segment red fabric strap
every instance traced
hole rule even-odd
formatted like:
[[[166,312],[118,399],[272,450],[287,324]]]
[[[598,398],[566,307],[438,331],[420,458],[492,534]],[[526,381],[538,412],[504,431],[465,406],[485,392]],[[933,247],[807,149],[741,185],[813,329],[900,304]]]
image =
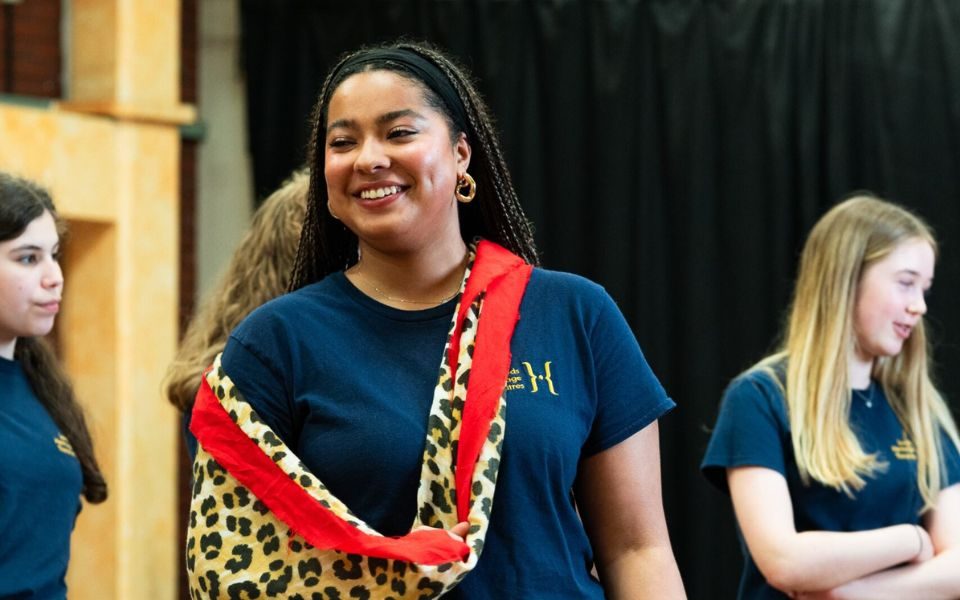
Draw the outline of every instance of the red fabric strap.
[[[476,338],[462,419],[456,460],[455,475],[458,521],[467,521],[474,470],[492,421],[496,414],[506,381],[511,361],[510,343],[519,315],[519,307],[532,270],[531,266],[507,250],[491,242],[481,241],[477,249],[476,259],[465,289],[450,346],[450,365],[456,369],[459,345],[466,310],[481,291],[485,291]],[[453,379],[460,375],[453,372]]]

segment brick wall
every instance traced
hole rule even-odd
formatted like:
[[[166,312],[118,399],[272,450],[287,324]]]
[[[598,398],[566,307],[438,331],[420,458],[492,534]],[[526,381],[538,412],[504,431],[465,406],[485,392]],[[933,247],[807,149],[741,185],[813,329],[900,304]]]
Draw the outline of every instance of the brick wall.
[[[48,98],[60,98],[62,94],[62,53],[60,35],[61,0],[28,0],[15,4],[0,4],[0,93],[25,95]]]

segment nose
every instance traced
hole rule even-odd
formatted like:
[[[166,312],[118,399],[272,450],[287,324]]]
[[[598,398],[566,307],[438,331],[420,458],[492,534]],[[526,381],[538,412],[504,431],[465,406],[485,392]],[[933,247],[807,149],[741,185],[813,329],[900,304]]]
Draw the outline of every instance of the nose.
[[[912,314],[919,315],[924,315],[927,311],[927,307],[924,295],[921,293],[916,296],[910,303],[907,308],[908,312]]]
[[[62,269],[58,261],[50,257],[46,262],[45,270],[43,274],[42,285],[48,289],[56,289],[62,286],[64,281]]]
[[[355,171],[368,172],[372,172],[389,165],[389,159],[384,151],[383,145],[377,140],[365,140],[361,145],[354,165]]]

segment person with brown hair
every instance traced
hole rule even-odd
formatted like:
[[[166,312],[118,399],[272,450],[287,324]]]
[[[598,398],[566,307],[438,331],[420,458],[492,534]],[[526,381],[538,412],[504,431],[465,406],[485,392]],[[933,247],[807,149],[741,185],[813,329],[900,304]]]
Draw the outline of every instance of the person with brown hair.
[[[795,290],[781,349],[738,376],[728,387],[702,467],[709,480],[730,494],[744,542],[745,559],[739,598],[829,597],[834,598],[957,598],[960,593],[960,438],[949,408],[931,380],[925,322],[926,294],[933,282],[937,245],[930,227],[904,207],[862,193],[833,206],[814,226],[802,251]]]
[[[578,276],[539,268],[532,230],[519,203],[488,111],[465,70],[430,45],[400,42],[350,52],[335,65],[320,90],[309,148],[310,192],[290,293],[261,306],[237,327],[202,382],[190,425],[199,442],[187,551],[190,587],[200,597],[275,595],[334,598],[678,598],[685,594],[668,538],[661,497],[657,419],[674,406],[649,367],[617,306],[601,287]]]
[[[30,181],[0,172],[0,581],[0,597],[63,598],[66,594],[65,578],[70,551],[70,536],[81,505],[80,494],[93,504],[105,501],[108,488],[96,459],[88,426],[69,380],[49,345],[41,338],[51,331],[60,306],[64,281],[59,263],[61,239],[65,229],[47,192]]]
[[[204,370],[222,350],[230,333],[251,311],[285,291],[289,284],[303,223],[309,179],[309,170],[303,169],[294,172],[280,187],[266,198],[253,216],[249,227],[242,237],[225,270],[201,303],[199,309],[190,320],[174,360],[168,368],[164,383],[165,396],[182,412],[189,413]]]

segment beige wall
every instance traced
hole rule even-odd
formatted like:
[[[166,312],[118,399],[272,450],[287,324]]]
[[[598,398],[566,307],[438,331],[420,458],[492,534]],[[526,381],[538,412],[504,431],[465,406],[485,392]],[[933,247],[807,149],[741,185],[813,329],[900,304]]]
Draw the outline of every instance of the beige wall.
[[[199,4],[199,92],[199,112],[205,127],[205,137],[199,151],[197,201],[197,247],[198,270],[197,293],[202,294],[210,288],[217,275],[224,269],[240,236],[248,227],[253,205],[252,175],[246,130],[246,105],[239,47],[239,3],[235,0],[202,0]]]
[[[71,599],[171,599],[176,597],[176,545],[181,536],[177,529],[175,456],[178,431],[175,412],[160,396],[160,378],[174,351],[177,333],[179,186],[179,124],[195,119],[193,108],[179,104],[179,0],[72,0],[67,16],[69,65],[67,101],[40,108],[0,104],[0,168],[38,180],[51,190],[62,214],[71,222],[72,234],[64,264],[66,277],[64,307],[59,327],[65,362],[87,411],[110,489],[110,498],[102,505],[84,507],[75,529],[68,581]]]

